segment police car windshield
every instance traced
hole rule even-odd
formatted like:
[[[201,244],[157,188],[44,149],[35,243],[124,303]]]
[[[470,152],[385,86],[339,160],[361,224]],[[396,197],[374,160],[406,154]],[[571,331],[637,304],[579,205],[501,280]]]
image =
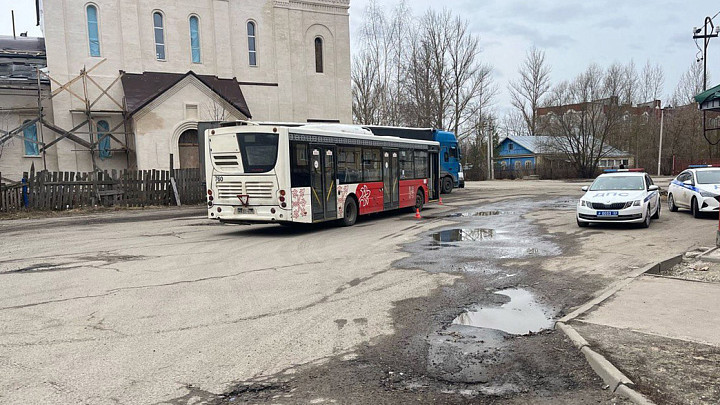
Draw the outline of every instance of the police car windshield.
[[[644,182],[642,176],[602,176],[597,178],[590,188],[591,191],[620,190],[644,190]]]
[[[696,173],[698,184],[720,184],[720,169],[716,170],[698,170]]]

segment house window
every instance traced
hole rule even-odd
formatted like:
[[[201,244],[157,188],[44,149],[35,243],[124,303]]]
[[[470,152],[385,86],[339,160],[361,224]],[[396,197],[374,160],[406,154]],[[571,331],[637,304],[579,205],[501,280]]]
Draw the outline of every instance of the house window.
[[[508,150],[512,151],[513,149],[514,151],[514,145],[513,143],[509,143],[508,146]]]
[[[199,18],[196,16],[191,16],[189,19],[190,39],[191,43],[191,55],[193,63],[201,63],[201,53],[199,33]]]
[[[531,170],[532,166],[531,168],[532,165],[531,161],[526,161],[525,164],[525,169],[527,170]]]
[[[33,124],[24,128],[23,132],[25,152],[25,156],[39,156],[39,149],[37,141],[37,123],[31,123]],[[30,120],[27,120],[22,123],[25,124],[31,122]]]
[[[315,57],[316,73],[324,73],[323,52],[323,41],[320,37],[316,37],[314,42],[315,48]]]
[[[164,18],[162,13],[156,11],[153,14],[154,37],[155,45],[156,59],[162,61],[166,60],[166,55],[164,39]]]
[[[507,170],[507,162],[503,161],[501,163],[501,168],[503,171]]]
[[[95,57],[101,57],[100,48],[98,14],[97,7],[94,5],[88,5],[86,9],[86,13],[88,34],[90,56]]]
[[[521,163],[520,161],[516,161],[514,164],[514,167],[516,171],[519,171],[520,170],[522,166],[521,167]]]
[[[109,132],[110,132],[110,127],[108,122],[104,120],[97,121],[97,125],[98,149],[100,159],[104,160],[111,157],[111,148]]]
[[[247,23],[248,42],[249,62],[249,66],[257,66],[256,28],[256,26],[254,22],[251,21]]]

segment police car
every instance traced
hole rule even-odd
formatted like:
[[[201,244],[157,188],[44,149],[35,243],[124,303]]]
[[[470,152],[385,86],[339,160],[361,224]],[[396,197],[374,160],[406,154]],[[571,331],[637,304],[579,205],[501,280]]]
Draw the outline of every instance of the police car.
[[[679,174],[676,178],[672,180],[668,188],[668,206],[669,210],[674,212],[681,208],[685,208],[690,210],[694,217],[699,217],[702,212],[718,212],[720,208],[719,197],[720,199],[720,167],[709,165],[694,165]]]
[[[591,186],[586,186],[581,189],[586,192],[577,205],[576,217],[578,226],[585,227],[592,223],[638,223],[645,227],[649,227],[651,218],[659,219],[661,209],[659,188],[642,169],[619,169],[617,170],[607,170],[595,179]]]

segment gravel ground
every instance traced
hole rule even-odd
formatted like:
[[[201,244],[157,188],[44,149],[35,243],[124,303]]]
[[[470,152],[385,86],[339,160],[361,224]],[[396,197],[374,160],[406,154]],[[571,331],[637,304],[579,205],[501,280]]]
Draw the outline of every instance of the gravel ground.
[[[674,277],[688,280],[717,283],[720,282],[720,263],[710,262],[697,258],[704,251],[701,249],[687,252],[683,257],[682,262],[668,270],[660,273],[660,275]]]

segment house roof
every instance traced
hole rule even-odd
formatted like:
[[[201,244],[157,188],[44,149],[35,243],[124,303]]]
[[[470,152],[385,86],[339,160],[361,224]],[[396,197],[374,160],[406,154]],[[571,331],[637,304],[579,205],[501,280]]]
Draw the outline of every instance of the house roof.
[[[565,137],[539,136],[508,136],[499,141],[501,143],[508,139],[527,149],[534,154],[549,154],[558,153],[557,146],[569,143]],[[630,156],[630,153],[620,150],[608,145],[604,145],[605,152],[603,157],[625,157]]]
[[[146,72],[138,74],[132,73],[123,73],[121,81],[123,86],[128,112],[132,115],[137,112],[185,78],[192,75],[223,99],[247,117],[251,119],[251,114],[236,78],[230,79],[221,79],[216,76],[206,75],[197,75],[192,70],[184,74],[157,72]]]
[[[699,94],[694,97],[696,102],[702,105],[705,104],[720,100],[720,84]]]
[[[0,36],[0,54],[4,56],[13,56],[34,57],[38,56],[44,58],[46,53],[45,38],[26,37]]]

